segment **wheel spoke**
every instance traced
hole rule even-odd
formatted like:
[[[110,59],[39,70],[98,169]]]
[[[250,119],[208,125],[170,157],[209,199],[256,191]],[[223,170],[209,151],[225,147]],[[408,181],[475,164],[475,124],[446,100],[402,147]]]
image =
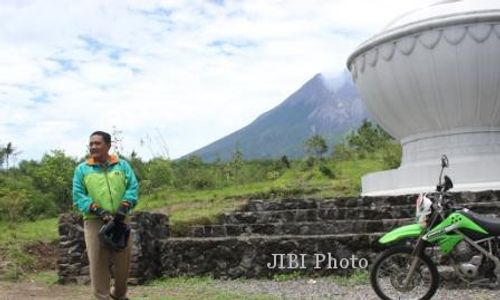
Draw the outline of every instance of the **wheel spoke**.
[[[418,258],[417,266],[411,279],[408,283],[405,282],[414,258],[410,253],[402,252],[396,252],[389,255],[382,260],[373,271],[375,280],[372,284],[376,284],[380,292],[387,297],[391,299],[421,299],[427,295],[432,288],[433,282],[433,273],[426,261]]]

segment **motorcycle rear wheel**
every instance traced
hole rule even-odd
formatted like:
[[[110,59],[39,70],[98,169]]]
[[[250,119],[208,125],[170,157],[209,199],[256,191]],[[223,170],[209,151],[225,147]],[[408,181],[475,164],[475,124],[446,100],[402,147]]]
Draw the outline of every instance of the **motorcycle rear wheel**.
[[[418,265],[409,284],[405,286],[404,282],[414,258],[412,255],[413,248],[406,246],[401,246],[388,249],[383,252],[377,257],[372,266],[370,273],[370,281],[373,289],[380,298],[385,300],[402,299],[413,299],[426,300],[431,298],[435,293],[439,285],[439,274],[435,265],[429,257],[423,254],[418,257]]]

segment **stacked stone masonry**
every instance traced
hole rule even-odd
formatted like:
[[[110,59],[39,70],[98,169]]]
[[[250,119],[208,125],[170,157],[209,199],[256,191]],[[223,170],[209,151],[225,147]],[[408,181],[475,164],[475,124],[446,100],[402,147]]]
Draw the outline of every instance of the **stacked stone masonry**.
[[[144,212],[140,212],[132,215],[130,220],[130,224],[132,233],[132,252],[130,276],[130,284],[140,284],[150,279],[157,278],[161,274],[159,254],[160,240],[167,238],[169,234],[168,217],[162,214],[152,214]],[[81,216],[77,214],[71,213],[61,215],[59,222],[59,233],[60,237],[58,253],[58,274],[60,283],[85,283],[89,282],[89,269],[85,243],[84,239],[83,220]]]
[[[277,273],[298,272],[320,275],[344,272],[339,263],[349,261],[349,270],[353,269],[353,262],[363,259],[370,262],[381,248],[376,239],[392,228],[414,222],[416,195],[407,196],[328,199],[284,199],[279,201],[263,200],[251,200],[241,210],[221,215],[217,225],[193,225],[188,236],[168,237],[168,219],[162,215],[141,212],[133,215],[132,222],[134,241],[131,283],[138,283],[160,276],[196,275],[208,275],[218,278],[257,277],[270,277]],[[88,280],[88,270],[81,218],[71,214],[62,216],[60,220],[59,276],[61,282],[84,282]],[[454,194],[457,203],[483,214],[500,215],[500,190],[487,192]]]

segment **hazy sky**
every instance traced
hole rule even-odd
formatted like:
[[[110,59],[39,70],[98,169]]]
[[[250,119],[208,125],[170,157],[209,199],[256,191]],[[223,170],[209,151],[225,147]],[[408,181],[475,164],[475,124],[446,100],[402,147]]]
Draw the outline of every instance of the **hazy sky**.
[[[0,145],[12,142],[21,152],[16,159],[38,159],[51,149],[60,149],[73,156],[80,157],[85,154],[89,134],[95,130],[113,131],[113,126],[122,131],[124,151],[127,155],[134,149],[142,158],[168,154],[173,159],[199,148],[248,124],[259,115],[277,105],[314,75],[321,72],[332,78],[344,69],[347,56],[362,42],[379,31],[396,16],[429,2],[420,0],[384,0],[380,1],[338,0],[164,1],[87,0],[83,1],[30,0],[1,0],[0,6]]]

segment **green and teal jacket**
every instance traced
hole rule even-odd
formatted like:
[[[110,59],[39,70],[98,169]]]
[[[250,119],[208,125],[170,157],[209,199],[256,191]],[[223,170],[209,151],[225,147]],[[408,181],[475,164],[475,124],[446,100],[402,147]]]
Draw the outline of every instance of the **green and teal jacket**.
[[[82,212],[85,220],[98,218],[89,211],[92,204],[96,204],[112,214],[116,213],[122,202],[126,201],[130,203],[132,208],[136,205],[138,200],[138,183],[133,171],[128,162],[113,155],[108,158],[105,168],[91,158],[77,166],[74,173],[73,182],[73,202],[77,209]]]

